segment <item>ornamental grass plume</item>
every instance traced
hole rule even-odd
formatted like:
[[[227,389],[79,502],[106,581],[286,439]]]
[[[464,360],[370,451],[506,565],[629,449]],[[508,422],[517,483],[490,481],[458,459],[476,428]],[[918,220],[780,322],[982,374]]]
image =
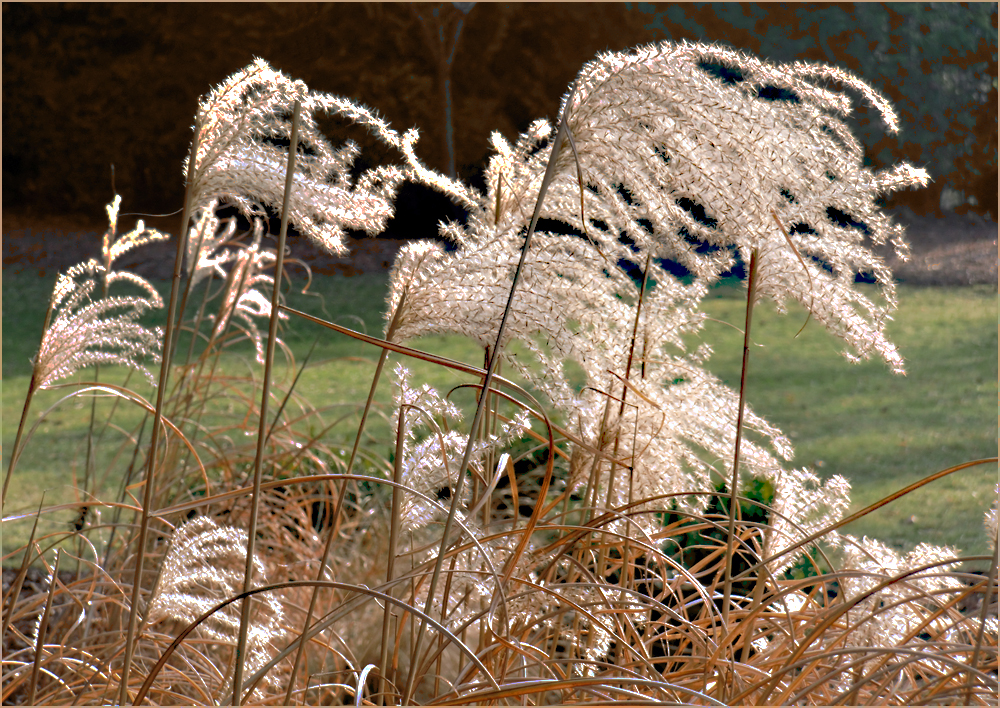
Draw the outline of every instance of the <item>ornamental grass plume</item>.
[[[606,54],[585,66],[564,102],[567,138],[559,155],[550,156],[555,127],[538,120],[513,146],[496,133],[486,184],[464,224],[443,224],[440,235],[456,244],[452,252],[418,243],[402,250],[392,276],[388,312],[403,308],[395,334],[397,341],[429,333],[460,333],[490,347],[547,161],[555,159],[555,171],[540,212],[545,225],[526,257],[521,287],[509,316],[508,337],[525,345],[533,363],[505,353],[505,361],[526,376],[584,441],[630,466],[633,486],[617,485],[607,464],[597,479],[595,457],[577,450],[572,482],[604,488],[609,506],[689,489],[709,489],[724,471],[709,461],[729,458],[733,447],[738,396],[703,369],[711,349],[685,350],[685,337],[697,333],[705,319],[698,306],[709,285],[738,262],[759,253],[759,296],[796,300],[848,345],[853,359],[879,353],[895,371],[902,371],[902,359],[884,335],[885,322],[895,304],[894,287],[886,265],[864,244],[891,241],[904,254],[901,229],[876,207],[880,194],[926,182],[927,174],[905,165],[877,173],[863,166],[861,149],[841,119],[850,109],[849,97],[821,85],[833,79],[856,91],[879,109],[890,131],[898,126],[889,105],[864,83],[846,73],[815,65],[774,65],[716,47],[686,43],[652,46],[633,53]],[[754,439],[744,445],[743,464],[748,476],[781,479],[783,499],[799,497],[798,476],[775,473],[792,454],[788,439],[751,412],[745,422]],[[853,286],[857,271],[873,273],[885,303],[877,306]],[[669,260],[682,265],[695,277],[687,284],[663,268]],[[571,385],[566,366],[572,360],[587,374],[583,387]],[[836,501],[814,524],[831,522],[844,505]]]
[[[398,391],[396,398],[397,405],[406,407],[404,430],[404,462],[402,482],[418,494],[409,493],[404,497],[402,509],[403,528],[407,531],[423,529],[448,511],[445,505],[450,504],[459,472],[458,465],[469,436],[448,429],[462,419],[460,411],[426,384],[416,390],[409,382],[410,372],[400,365],[396,371]],[[471,465],[472,472],[485,482],[494,476],[493,471],[482,467],[484,460],[490,452],[503,450],[530,428],[526,415],[522,414],[515,419],[504,424],[499,432],[488,439],[478,441]],[[479,500],[472,500],[471,487],[466,485],[461,503],[465,511],[463,517],[471,515]]]
[[[98,363],[122,365],[142,373],[150,383],[156,385],[143,360],[157,362],[162,334],[160,328],[149,329],[135,321],[153,307],[163,307],[159,297],[119,296],[90,300],[104,271],[95,261],[89,261],[73,267],[60,275],[50,301],[52,319],[45,331],[38,353],[35,358],[33,375],[38,389],[46,388],[84,368]],[[117,311],[121,314],[109,316]]]
[[[277,210],[282,203],[293,108],[297,100],[301,105],[297,155],[288,211],[289,221],[324,250],[341,256],[347,252],[342,240],[345,228],[374,234],[382,231],[393,212],[393,200],[401,182],[411,177],[454,193],[462,193],[462,186],[422,167],[412,150],[418,135],[414,129],[401,136],[370,111],[350,101],[308,89],[302,81],[293,81],[259,59],[215,88],[199,105],[193,152],[184,168],[191,175],[189,187],[191,214],[206,213],[213,201],[235,206],[246,216],[266,218],[268,208]],[[335,149],[318,129],[317,114],[335,114],[363,127],[384,144],[402,153],[403,166],[382,166],[362,171],[356,179],[351,174],[360,150],[352,141]]]
[[[845,554],[840,567],[844,574],[841,580],[846,601],[855,603],[850,620],[854,630],[851,636],[851,645],[887,648],[902,646],[906,640],[915,638],[911,633],[922,618],[915,609],[929,609],[921,606],[921,601],[933,603],[936,595],[961,587],[961,583],[950,571],[956,571],[959,565],[955,560],[959,555],[955,549],[922,544],[903,556],[875,539],[865,538],[859,540],[845,533],[841,541]],[[929,571],[880,588],[883,580],[927,564]]]
[[[870,246],[891,242],[900,258],[907,256],[901,228],[879,209],[878,200],[891,191],[926,184],[927,173],[904,164],[879,172],[864,167],[861,148],[844,123],[851,98],[826,86],[835,81],[875,106],[891,133],[899,127],[889,104],[859,79],[834,68],[807,64],[775,65],[717,47],[684,43],[602,56],[585,67],[563,102],[564,126],[538,121],[512,145],[496,133],[486,184],[464,222],[442,224],[440,234],[454,249],[418,243],[403,248],[392,273],[388,310],[395,342],[427,334],[462,334],[490,352],[502,317],[507,316],[506,339],[497,343],[504,360],[540,392],[574,436],[567,481],[589,504],[606,511],[629,508],[629,518],[605,523],[602,531],[641,541],[659,532],[655,512],[672,498],[681,510],[704,512],[711,490],[728,477],[721,462],[732,458],[739,396],[703,368],[711,349],[686,345],[705,322],[699,306],[710,285],[740,262],[757,261],[757,284],[750,298],[770,297],[782,311],[786,298],[794,299],[846,345],[852,362],[878,354],[895,373],[903,373],[903,360],[884,332],[896,301],[891,272]],[[754,479],[769,485],[773,494],[757,551],[776,575],[789,567],[803,550],[802,541],[839,522],[849,505],[850,485],[840,475],[823,482],[808,469],[784,470],[792,449],[781,433],[748,410],[740,468],[744,486]],[[911,593],[891,616],[870,609],[862,625],[927,618],[909,606],[919,598]],[[534,207],[543,223],[524,258],[517,295],[504,313]],[[900,569],[933,557],[941,561],[957,558],[955,550],[928,546],[893,566]],[[874,280],[880,303],[854,285],[859,272]],[[601,591],[593,584],[579,601],[602,606]],[[552,155],[556,129],[567,131],[560,153]],[[572,381],[570,362],[584,372],[584,382]],[[686,268],[690,279],[675,277],[671,262]],[[593,661],[604,655],[581,650],[575,656]],[[549,190],[539,206],[534,199],[545,181]],[[683,641],[710,642],[701,630]],[[699,575],[709,596],[715,586]],[[644,622],[635,619],[633,632],[643,631]],[[521,354],[506,349],[516,339]],[[602,573],[600,559],[589,572]]]
[[[878,172],[868,168],[846,122],[853,92],[874,107],[892,133],[899,127],[891,107],[870,86],[840,69],[814,64],[772,64],[713,45],[666,43],[599,57],[585,66],[563,101],[560,124],[537,121],[512,143],[496,133],[482,191],[425,168],[416,155],[417,130],[398,133],[366,107],[306,88],[258,60],[214,89],[199,106],[189,164],[185,261],[189,287],[205,285],[203,306],[180,328],[192,334],[188,359],[164,407],[165,433],[156,476],[122,483],[107,544],[93,550],[94,578],[50,585],[49,602],[83,608],[74,625],[58,616],[48,634],[72,639],[67,649],[12,633],[20,644],[4,663],[5,701],[24,692],[30,668],[40,677],[38,699],[104,703],[113,692],[135,703],[216,703],[233,693],[257,703],[399,704],[645,702],[728,704],[903,703],[957,699],[986,704],[995,698],[996,619],[962,615],[957,550],[923,544],[908,555],[834,531],[850,504],[848,481],[791,466],[791,442],[706,368],[713,350],[698,341],[707,318],[701,307],[713,284],[741,264],[755,264],[747,302],[796,300],[843,343],[851,361],[878,355],[898,374],[904,361],[884,332],[896,302],[891,272],[871,246],[890,243],[905,257],[902,229],[878,208],[881,195],[926,183],[927,173],[904,164]],[[345,230],[381,231],[404,180],[432,187],[465,209],[465,219],[440,224],[442,244],[418,241],[402,248],[390,275],[386,342],[313,318],[383,349],[352,449],[322,443],[355,402],[336,400],[321,413],[289,385],[269,427],[252,425],[262,408],[215,356],[240,328],[264,352],[255,318],[273,313],[259,286],[274,285],[275,252],[264,245],[263,221],[281,204],[295,104],[302,114],[286,216],[302,232],[331,253],[342,253]],[[53,296],[53,325],[79,338],[43,340],[36,385],[47,385],[103,352],[136,369],[159,339],[128,318],[101,319],[116,306],[142,312],[160,302],[149,284],[111,271],[112,260],[144,239],[141,222],[135,235],[103,245],[105,262],[82,264],[61,278]],[[482,377],[482,370],[401,345],[428,334],[462,334],[526,385],[495,377],[489,391],[475,390],[486,414],[477,430],[463,431],[452,399],[397,368],[394,451],[388,461],[375,453],[365,426],[389,349]],[[358,146],[333,147],[317,128],[322,113],[366,129],[396,156],[396,164],[357,170]],[[131,281],[143,297],[86,303],[101,279]],[[249,622],[242,625],[236,600],[208,617],[189,635],[180,634],[213,607],[240,594],[249,575],[254,588]],[[38,599],[5,609],[4,628],[48,610]],[[254,430],[264,431],[254,490],[248,495]],[[242,237],[222,213],[234,205],[253,225]],[[131,511],[150,529],[148,543],[119,517]],[[142,609],[144,621],[131,649],[119,641]],[[161,563],[155,572],[137,560],[146,550]],[[149,452],[138,428],[133,458]],[[217,423],[220,409],[240,409],[240,416]],[[987,532],[996,539],[996,509],[986,516]],[[232,650],[247,629],[246,657]],[[141,510],[130,494],[146,484]],[[876,287],[857,287],[859,272]]]
[[[194,223],[191,228],[186,243],[185,268],[192,288],[213,274],[225,278],[227,273],[223,266],[236,258],[234,251],[226,248],[235,233],[237,224],[235,219],[226,219],[224,226],[218,215],[219,201],[212,200],[201,208],[193,217]]]
[[[178,527],[170,537],[170,547],[162,563],[156,588],[152,594],[146,622],[152,627],[161,622],[174,623],[175,631],[198,619],[216,605],[242,590],[248,536],[244,529],[228,525],[220,525],[208,517],[199,517]],[[282,624],[284,614],[282,606],[273,593],[263,593],[255,598],[246,661],[247,670],[255,671],[266,663],[286,634]],[[219,654],[215,659],[224,666],[232,662],[239,628],[240,615],[238,604],[231,604],[212,614],[198,626],[198,634],[212,643],[206,652]],[[267,585],[268,573],[260,556],[253,557],[255,583],[259,585]],[[224,685],[213,687],[217,699],[221,699],[228,687]]]
[[[107,209],[110,225],[103,238],[101,261],[92,259],[72,267],[59,275],[50,300],[48,320],[34,364],[34,385],[41,390],[87,366],[104,363],[122,365],[142,373],[150,383],[156,384],[144,361],[158,362],[162,329],[144,327],[135,321],[150,310],[163,307],[162,298],[150,282],[133,272],[112,270],[113,262],[126,251],[169,238],[160,232],[146,228],[140,219],[134,230],[116,238],[117,218],[121,198],[117,196]],[[116,283],[129,283],[140,290],[141,295],[109,296],[109,288]],[[92,297],[100,283],[100,297]]]
[[[478,485],[462,484],[461,497],[455,497],[462,456],[469,437],[448,428],[462,419],[460,411],[426,384],[418,389],[410,386],[410,372],[400,365],[396,368],[397,387],[396,403],[404,416],[401,481],[407,490],[403,497],[400,512],[401,527],[407,538],[406,549],[417,563],[434,559],[442,525],[451,505],[458,504],[457,517],[464,531],[463,542],[470,547],[452,562],[446,589],[439,587],[432,606],[447,619],[448,627],[459,627],[476,612],[486,612],[495,591],[496,576],[512,555],[517,539],[503,535],[487,538],[508,524],[496,524],[487,503],[500,476],[506,474],[506,456],[501,456],[495,470],[487,468],[495,453],[507,448],[531,428],[524,411],[502,425],[496,433],[476,441],[468,472],[477,479]],[[418,604],[425,604],[429,590],[424,585],[415,597]],[[476,486],[479,493],[474,497],[472,491]]]
[[[856,92],[877,109],[891,133],[899,129],[890,105],[865,83],[840,69],[810,64],[773,65],[734,51],[706,45],[683,43],[647,47],[632,54],[607,54],[585,66],[577,80],[577,91],[567,98],[572,149],[557,157],[563,168],[554,183],[551,204],[559,219],[627,258],[620,236],[624,233],[642,251],[678,261],[699,277],[712,280],[732,264],[735,250],[746,264],[755,249],[761,254],[759,294],[780,303],[791,296],[863,358],[876,351],[898,372],[903,362],[884,336],[885,319],[895,306],[894,288],[886,265],[864,245],[892,242],[900,255],[906,254],[901,229],[876,207],[878,198],[903,187],[924,185],[929,175],[904,163],[877,173],[863,166],[862,149],[842,119],[852,107],[848,95],[826,87],[832,80]],[[852,287],[858,271],[872,274],[882,293],[885,305],[875,306]],[[581,174],[586,188],[581,194],[576,175]]]
[[[819,640],[835,654],[842,652],[841,661],[851,661],[851,669],[843,671],[832,686],[842,692],[838,698],[854,695],[869,701],[886,682],[883,677],[892,676],[898,687],[914,691],[910,704],[921,704],[936,693],[956,689],[947,681],[958,669],[974,663],[977,652],[984,647],[995,657],[997,638],[996,617],[989,617],[983,623],[959,611],[955,605],[965,587],[961,579],[959,555],[956,549],[922,543],[904,556],[880,542],[866,537],[860,540],[844,533],[839,540],[843,555],[838,576],[846,614],[843,631],[829,632]],[[992,663],[994,684],[996,661],[993,657]],[[877,677],[880,682],[866,680]]]
[[[155,242],[168,240],[170,236],[155,229],[147,229],[143,221],[139,220],[134,228],[126,234],[118,236],[117,231],[118,214],[122,197],[116,195],[112,203],[105,206],[109,221],[109,226],[102,238],[102,247],[101,251],[105,290],[116,280],[123,279],[134,283],[148,292],[154,299],[158,297],[155,290],[147,280],[130,272],[125,271],[117,272],[112,271],[113,264],[120,256],[132,250]]]
[[[264,364],[264,339],[253,317],[271,317],[271,300],[257,286],[274,286],[274,277],[264,272],[275,265],[276,257],[275,251],[262,245],[263,225],[259,219],[254,219],[252,242],[214,257],[201,252],[192,280],[196,282],[209,267],[226,274],[218,313],[209,316],[215,322],[209,341],[215,341],[226,331],[229,325],[237,321],[239,326],[254,345],[258,363]],[[232,265],[228,272],[222,270],[221,264],[231,260]],[[287,319],[287,314],[278,312],[279,319]]]

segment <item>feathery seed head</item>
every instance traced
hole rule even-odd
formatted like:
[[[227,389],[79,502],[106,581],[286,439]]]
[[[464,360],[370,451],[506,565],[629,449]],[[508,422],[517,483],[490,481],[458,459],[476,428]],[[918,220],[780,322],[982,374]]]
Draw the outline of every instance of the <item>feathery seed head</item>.
[[[606,499],[614,506],[634,497],[713,488],[733,448],[738,395],[703,369],[709,350],[685,354],[683,335],[696,333],[705,319],[699,307],[709,285],[740,259],[758,253],[758,294],[772,298],[781,309],[786,298],[795,298],[847,346],[852,361],[877,353],[897,372],[903,371],[902,359],[883,331],[896,302],[891,272],[869,246],[889,241],[905,256],[901,229],[877,208],[880,194],[926,183],[927,173],[904,164],[877,173],[864,166],[862,148],[843,121],[852,106],[847,93],[827,87],[831,81],[859,94],[880,112],[890,132],[899,126],[889,104],[865,83],[840,69],[810,64],[777,65],[718,47],[684,42],[603,55],[585,66],[562,104],[568,128],[540,216],[560,225],[561,234],[539,231],[526,258],[504,336],[526,347],[534,366],[505,353],[505,360],[546,396],[578,436],[631,470],[632,492],[619,483]],[[424,334],[459,333],[492,348],[553,142],[554,126],[538,120],[513,145],[495,133],[484,193],[476,195],[466,223],[443,226],[440,234],[459,248],[451,252],[426,243],[403,248],[391,277],[390,314],[406,292],[394,336],[400,341]],[[741,472],[745,477],[770,479],[779,491],[776,503],[788,517],[771,540],[776,550],[840,517],[850,489],[840,477],[823,484],[808,471],[784,472],[778,458],[791,459],[791,446],[779,432],[748,410]],[[612,481],[612,465],[583,450],[575,450],[570,483],[576,485],[595,477],[602,489]],[[878,303],[853,285],[858,272],[873,274],[882,296]],[[618,265],[624,263],[656,282],[639,304],[636,282]],[[662,264],[676,261],[696,276],[691,285],[681,284]],[[571,385],[565,367],[572,360],[587,376],[582,390]]]
[[[824,482],[813,472],[803,468],[790,470],[775,468],[766,478],[775,491],[769,526],[771,530],[764,551],[765,557],[780,553],[801,540],[839,521],[849,508],[851,485],[847,479],[839,475],[835,475]],[[796,555],[784,554],[767,565],[771,573],[777,574],[788,568],[796,559]],[[824,541],[832,542],[838,537],[835,531],[824,535]]]
[[[225,252],[215,257],[206,257],[203,249],[200,258],[201,270],[195,270],[195,276],[207,274],[210,268],[222,271],[221,264],[230,261],[234,263],[227,274],[219,312],[210,316],[215,323],[211,337],[212,341],[221,336],[236,318],[240,327],[254,344],[258,363],[264,363],[265,349],[263,336],[252,317],[271,317],[271,300],[255,288],[260,285],[270,286],[273,290],[274,278],[264,272],[275,265],[277,258],[273,249],[262,248],[263,224],[259,219],[254,219],[253,241],[248,245],[241,245],[233,251]],[[287,319],[287,313],[279,312],[279,319]],[[217,244],[218,240],[212,239],[211,243]]]
[[[116,195],[112,203],[108,204],[106,208],[109,220],[109,227],[102,238],[102,262],[108,274],[114,261],[126,252],[153,242],[169,240],[169,235],[154,229],[147,229],[143,221],[139,220],[134,229],[122,236],[117,237],[117,222],[121,199],[120,195]]]
[[[843,574],[839,580],[846,600],[855,604],[849,616],[853,624],[857,624],[851,635],[851,643],[856,645],[886,648],[902,646],[904,638],[925,619],[932,605],[942,601],[939,596],[936,600],[934,594],[947,589],[958,590],[962,583],[951,573],[958,568],[960,555],[956,549],[921,543],[904,557],[877,540],[865,537],[861,541],[847,534],[841,534],[839,544],[845,554],[840,566]],[[877,590],[867,597],[862,597],[872,591],[884,581],[913,569],[930,564],[934,565],[931,570],[915,574]]]
[[[402,515],[404,527],[410,530],[421,529],[446,514],[452,502],[452,491],[457,488],[458,475],[465,473],[458,469],[469,437],[451,430],[449,426],[461,419],[461,412],[427,383],[417,390],[409,385],[409,371],[399,364],[395,370],[398,388],[396,396],[397,415],[404,414],[403,481],[407,487],[421,494],[407,493],[404,497]],[[469,465],[485,478],[491,471],[482,469],[482,460],[490,450],[499,450],[517,438],[530,427],[526,415],[520,414],[512,421],[503,425],[499,434],[477,442]],[[467,512],[471,507],[471,485],[465,484],[463,488],[462,508]]]
[[[191,228],[186,242],[185,267],[193,287],[213,273],[222,277],[227,275],[222,266],[234,260],[237,254],[231,250],[219,250],[231,240],[236,230],[236,222],[233,218],[226,220],[225,226],[220,228],[221,222],[217,215],[218,201],[211,201],[194,215],[194,224]]]
[[[147,329],[134,321],[155,305],[149,299],[137,297],[107,297],[78,308],[70,307],[54,308],[55,315],[46,330],[34,362],[34,374],[37,385],[43,389],[83,368],[95,364],[120,364],[131,368],[143,374],[151,384],[156,385],[153,376],[141,361],[146,358],[157,364],[163,334],[161,328]],[[63,274],[60,290],[71,288],[70,303],[88,298],[96,285],[92,279],[78,284]],[[105,316],[117,310],[124,310],[122,314],[111,317]]]
[[[393,212],[392,202],[400,184],[408,177],[429,179],[446,191],[461,191],[459,186],[438,178],[420,165],[412,151],[417,135],[414,130],[401,137],[373,113],[349,101],[309,90],[302,81],[293,81],[259,59],[215,88],[200,106],[196,122],[195,151],[188,159],[194,161],[191,186],[192,213],[207,213],[214,201],[234,204],[247,216],[266,217],[265,206],[277,209],[282,202],[294,104],[300,101],[299,143],[289,207],[289,220],[304,234],[331,253],[346,253],[342,238],[345,228],[374,234],[382,230]],[[404,167],[384,166],[364,171],[355,182],[350,175],[358,150],[353,144],[334,150],[318,128],[316,113],[333,112],[370,130],[375,136],[404,155]]]
[[[163,307],[162,297],[149,281],[131,272],[110,270],[111,266],[120,255],[134,248],[169,238],[166,234],[145,228],[141,220],[130,233],[116,239],[117,217],[121,198],[117,196],[107,207],[110,225],[103,238],[101,263],[94,259],[76,265],[59,275],[50,300],[50,311],[46,329],[33,364],[36,385],[43,388],[70,376],[80,369],[96,364],[121,364],[142,373],[152,385],[156,385],[153,376],[143,363],[144,358],[157,364],[163,334],[160,328],[148,329],[135,321],[151,309]],[[141,295],[110,297],[107,293],[114,283],[130,283],[141,291]],[[91,300],[99,279],[102,284],[103,296],[96,300]],[[116,311],[121,313],[108,317]]]
[[[233,526],[221,526],[210,518],[202,516],[181,525],[174,531],[150,605],[148,620],[149,624],[170,620],[186,624],[191,623],[215,605],[241,592],[243,587],[248,540],[246,530]],[[250,600],[253,605],[246,661],[247,676],[262,667],[272,656],[275,644],[284,638],[285,632],[282,626],[283,608],[273,593],[261,593]],[[240,623],[240,603],[231,603],[198,626],[198,631],[207,638],[223,644],[236,645]],[[267,585],[267,568],[256,554],[253,559],[254,586]]]
[[[700,277],[712,280],[732,264],[736,252],[748,263],[751,251],[759,250],[761,263],[760,293],[778,302],[792,296],[861,357],[877,351],[895,371],[902,371],[902,359],[884,336],[884,325],[895,303],[891,273],[863,243],[899,242],[899,231],[876,206],[880,194],[926,183],[927,172],[903,164],[878,174],[863,166],[862,149],[841,119],[850,109],[849,97],[820,85],[830,79],[858,92],[881,112],[890,131],[898,124],[887,102],[862,81],[839,69],[807,64],[775,65],[719,47],[686,43],[647,47],[630,54],[607,55],[585,66],[568,101],[568,120],[576,150],[565,149],[557,158],[562,170],[553,187],[549,218],[564,220],[580,231],[587,229],[610,250],[621,233],[656,256],[676,260]],[[856,272],[873,273],[885,303],[876,306],[852,288]],[[575,157],[588,187],[584,192],[589,224],[580,217]],[[575,213],[559,207],[576,202]],[[595,221],[610,228],[593,228]]]
[[[987,535],[987,540],[991,548],[995,551],[997,546],[998,530],[998,503],[1000,503],[1000,484],[998,484],[995,491],[995,497],[991,508],[987,510],[984,519],[984,524]]]

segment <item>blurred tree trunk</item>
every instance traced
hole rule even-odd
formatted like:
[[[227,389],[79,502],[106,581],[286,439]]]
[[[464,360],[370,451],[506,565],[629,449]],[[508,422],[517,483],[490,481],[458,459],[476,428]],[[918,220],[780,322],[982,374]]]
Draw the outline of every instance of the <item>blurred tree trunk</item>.
[[[410,4],[409,8],[420,24],[424,43],[433,59],[436,69],[436,86],[441,114],[441,120],[439,124],[443,130],[443,143],[446,151],[445,160],[447,174],[454,179],[457,175],[456,170],[452,89],[452,67],[466,17],[475,3],[436,3],[434,4]]]

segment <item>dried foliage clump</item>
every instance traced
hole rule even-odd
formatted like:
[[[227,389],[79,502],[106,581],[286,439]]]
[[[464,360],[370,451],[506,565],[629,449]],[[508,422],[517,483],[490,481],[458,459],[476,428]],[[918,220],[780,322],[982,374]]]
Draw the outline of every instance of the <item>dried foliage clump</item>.
[[[559,123],[537,122],[512,144],[496,133],[483,192],[426,169],[415,156],[416,130],[401,135],[363,106],[311,90],[258,61],[214,90],[198,109],[179,255],[187,269],[177,324],[161,345],[164,371],[155,407],[125,388],[112,390],[166,431],[152,451],[141,427],[128,433],[122,448],[149,465],[113,499],[86,501],[107,524],[82,524],[72,532],[80,571],[68,585],[55,572],[69,545],[57,554],[46,594],[18,596],[30,563],[50,564],[44,549],[64,538],[31,539],[4,605],[3,700],[12,703],[222,703],[422,704],[663,702],[688,704],[995,703],[997,694],[996,557],[986,577],[963,572],[958,550],[924,545],[903,556],[874,540],[839,534],[851,497],[846,479],[789,467],[791,443],[705,367],[712,349],[697,342],[705,317],[700,304],[721,276],[742,264],[748,274],[747,329],[757,299],[796,300],[846,345],[850,360],[877,355],[899,373],[904,360],[884,334],[895,300],[891,273],[872,247],[889,241],[904,256],[902,232],[877,206],[881,194],[926,183],[927,173],[904,164],[874,173],[844,121],[856,92],[896,131],[893,109],[863,81],[831,66],[771,64],[710,45],[667,44],[601,56],[586,66],[564,99]],[[392,271],[384,340],[311,318],[383,350],[352,448],[323,442],[335,422],[290,384],[271,376],[275,347],[258,323],[288,315],[279,293],[282,257],[263,236],[263,219],[274,210],[330,251],[339,253],[344,229],[380,231],[392,213],[396,191],[406,179],[432,186],[466,210],[466,219],[440,225],[444,245],[414,242],[403,249]],[[152,346],[133,319],[99,320],[112,305],[140,309],[162,304],[151,285],[110,271],[115,255],[142,242],[142,224],[119,246],[105,240],[105,264],[85,263],[60,279],[36,367],[36,388],[99,360],[136,368]],[[397,368],[390,458],[365,449],[365,426],[389,349],[468,376],[478,409],[471,425],[463,421],[451,395],[416,383],[404,365]],[[334,148],[318,130],[316,117],[325,111],[367,129],[399,157],[399,164],[357,171],[355,146]],[[431,356],[407,344],[435,332],[464,335],[484,348],[483,368]],[[253,344],[265,380],[225,374],[219,354],[246,339]],[[83,304],[101,278],[130,280],[145,296]],[[219,210],[234,204],[252,224],[244,235]],[[70,313],[81,319],[80,338],[55,337]],[[875,280],[877,301],[854,283],[859,272]],[[986,516],[987,532],[996,536],[996,509]],[[19,432],[4,486],[16,466]]]

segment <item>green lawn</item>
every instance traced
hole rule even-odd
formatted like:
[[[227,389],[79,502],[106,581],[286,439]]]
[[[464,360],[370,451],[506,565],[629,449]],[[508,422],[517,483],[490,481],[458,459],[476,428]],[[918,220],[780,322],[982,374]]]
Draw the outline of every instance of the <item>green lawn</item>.
[[[758,346],[751,351],[747,397],[754,410],[785,431],[796,447],[795,466],[814,466],[824,475],[840,474],[852,481],[852,512],[932,473],[963,462],[997,455],[997,293],[990,288],[899,288],[900,307],[887,331],[906,361],[906,376],[892,375],[883,363],[874,359],[854,366],[840,355],[842,346],[813,321],[797,339],[793,337],[805,320],[804,311],[796,307],[784,318],[768,306],[756,310],[752,332]],[[903,550],[921,542],[955,545],[970,554],[988,553],[982,519],[994,496],[998,467],[985,465],[955,473],[896,501],[846,529],[852,534],[873,536]],[[730,385],[739,386],[742,335],[729,328],[709,322],[706,333],[716,345],[711,367]],[[719,290],[707,308],[716,318],[741,323],[745,305],[742,292]]]
[[[755,347],[750,356],[748,400],[753,409],[786,432],[796,446],[795,466],[815,466],[822,475],[842,474],[852,482],[855,510],[935,471],[965,461],[997,454],[997,293],[990,288],[900,289],[901,306],[888,332],[906,360],[907,376],[893,376],[879,360],[853,365],[841,357],[839,343],[814,321],[795,339],[806,315],[794,306],[788,316],[778,316],[769,304],[758,306],[754,322]],[[969,554],[987,553],[982,517],[994,497],[997,467],[981,466],[954,474],[887,506],[847,530],[853,534],[874,536],[904,551],[920,542],[953,544]],[[328,438],[336,443],[352,441],[357,410],[367,394],[379,351],[309,323],[289,322],[284,337],[300,360],[318,336],[320,341],[298,387],[317,406],[326,408],[328,421],[345,414]],[[91,401],[78,398],[63,404],[42,424],[21,459],[12,483],[6,515],[36,507],[42,490],[46,490],[45,505],[74,500]],[[13,441],[48,296],[55,277],[3,276],[3,435],[4,471]],[[288,304],[376,334],[381,334],[386,275],[369,275],[350,278],[317,278],[313,289],[323,297],[291,296]],[[716,351],[708,366],[733,387],[738,387],[743,336],[733,329],[710,321],[703,333]],[[745,303],[742,289],[722,286],[713,291],[705,305],[710,317],[742,326]],[[417,346],[472,363],[482,363],[482,352],[468,341],[434,336]],[[452,372],[418,362],[407,362],[416,381],[446,388],[463,380]],[[380,455],[388,457],[391,438],[388,423],[376,417],[371,428]],[[5,523],[3,547],[5,554],[23,542],[28,526]],[[68,391],[43,392],[32,405],[32,421]],[[226,371],[245,371],[253,352],[248,348],[225,358]],[[128,461],[112,461],[109,451],[98,457],[97,470],[123,470]],[[139,419],[138,413],[119,407],[115,421],[124,428]],[[386,408],[391,400],[391,388],[385,378],[378,399]],[[103,475],[105,492],[117,486],[119,472]],[[230,403],[220,401],[218,415],[242,415]],[[73,519],[70,513],[47,521],[50,530]],[[108,371],[101,380],[124,381],[121,372]],[[143,383],[139,390],[152,400],[151,389]],[[99,411],[110,409],[111,402],[101,399]],[[168,283],[157,283],[166,298]]]
[[[322,410],[325,424],[336,423],[322,439],[331,447],[341,446],[348,455],[379,356],[379,350],[306,321],[285,320],[282,336],[300,364],[315,342],[316,347],[295,389]],[[62,402],[46,414],[22,454],[9,487],[5,516],[33,511],[45,491],[44,506],[80,501],[77,490],[83,477],[91,399],[78,397]],[[3,402],[3,463],[6,470],[30,377],[30,360],[36,350],[49,294],[55,279],[20,275],[4,277]],[[287,302],[292,307],[377,336],[382,334],[387,274],[346,278],[323,278],[315,282],[317,293],[290,293]],[[95,453],[96,494],[103,498],[117,498],[122,474],[131,461],[117,453],[127,431],[133,430],[143,419],[138,407],[118,404],[103,444]],[[391,410],[393,370],[400,357],[393,357],[387,365],[377,397],[377,404],[366,428],[367,444],[374,454],[388,460],[392,449],[392,428],[383,414]],[[472,343],[458,338],[431,337],[419,343],[425,350],[481,365],[483,353]],[[414,382],[428,383],[444,391],[470,379],[420,361],[407,360]],[[231,376],[261,375],[248,341],[223,357],[220,370]],[[3,525],[3,554],[9,553],[28,540],[30,519]],[[68,388],[36,392],[29,419],[33,422],[70,392]],[[237,400],[221,397],[212,403],[214,419],[244,417],[246,410]],[[44,516],[39,526],[39,534],[65,531],[76,514],[65,511]],[[134,374],[126,383],[152,403],[156,392],[140,377]],[[122,369],[103,368],[100,381],[123,385],[127,376]],[[107,397],[97,399],[97,421],[106,421],[115,401]],[[290,383],[296,368],[278,367],[275,379],[280,388]],[[150,325],[165,323],[165,311],[159,311],[143,320]],[[166,301],[170,282],[154,282]],[[84,370],[75,380],[92,381],[93,369]],[[185,353],[188,340],[182,337],[176,351]],[[471,401],[471,394],[459,394],[458,403]]]

